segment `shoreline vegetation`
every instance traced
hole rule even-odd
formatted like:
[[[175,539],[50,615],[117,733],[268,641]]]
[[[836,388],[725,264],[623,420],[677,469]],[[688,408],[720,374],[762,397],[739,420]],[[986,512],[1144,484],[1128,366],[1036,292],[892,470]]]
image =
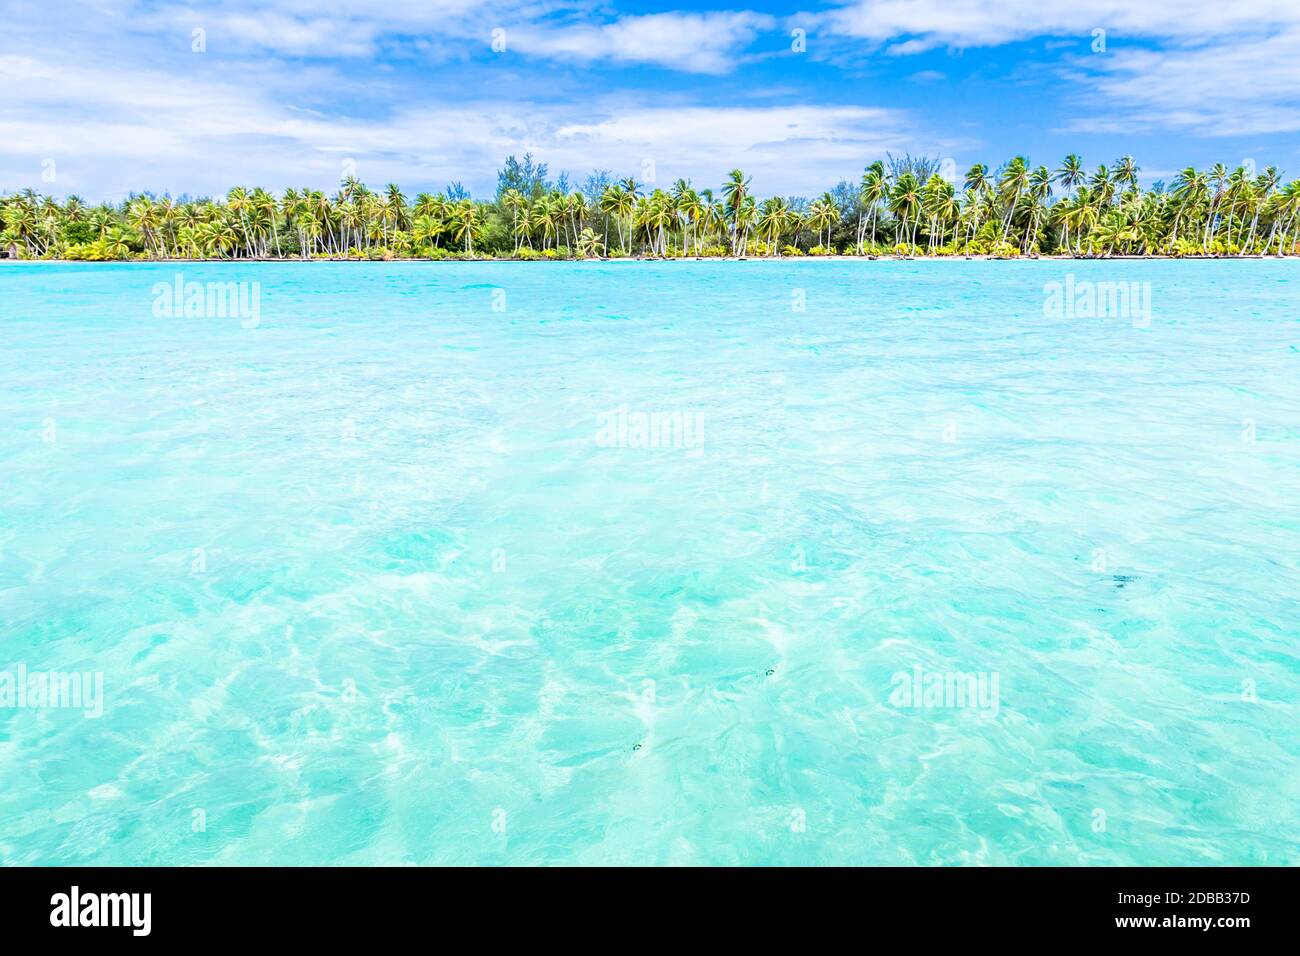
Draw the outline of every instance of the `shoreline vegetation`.
[[[1138,187],[1139,166],[1129,156],[1089,172],[1072,153],[1053,171],[1016,156],[994,171],[976,163],[960,179],[937,160],[907,156],[868,164],[857,184],[844,181],[815,199],[755,196],[743,171],[733,170],[718,191],[679,180],[666,190],[595,171],[579,186],[562,174],[552,182],[546,165],[510,157],[500,171],[495,198],[475,201],[459,184],[409,199],[395,183],[375,192],[351,175],[332,196],[319,190],[289,188],[280,197],[262,188],[233,187],[222,199],[135,195],[120,203],[90,206],[73,194],[62,202],[29,189],[0,197],[0,256],[25,261],[321,261],[790,259],[1259,258],[1300,254],[1300,179],[1285,184],[1277,167],[1197,170],[1187,166],[1168,184]]]
[[[227,258],[187,257],[137,257],[118,259],[58,258],[53,257],[0,259],[0,268],[19,265],[146,264],[237,265],[277,264],[282,265],[402,263],[418,264],[439,263],[498,263],[572,262],[646,264],[691,263],[705,262],[760,263],[934,262],[991,262],[1008,261],[1027,262],[1102,261],[1106,262],[1141,261],[1251,261],[1289,259],[1290,255],[1264,254],[1202,255],[1069,255],[998,256],[974,254],[939,255],[865,254],[837,253],[814,256],[648,256],[581,257],[577,256],[536,258],[490,255],[429,257],[421,256],[347,257],[249,257]]]

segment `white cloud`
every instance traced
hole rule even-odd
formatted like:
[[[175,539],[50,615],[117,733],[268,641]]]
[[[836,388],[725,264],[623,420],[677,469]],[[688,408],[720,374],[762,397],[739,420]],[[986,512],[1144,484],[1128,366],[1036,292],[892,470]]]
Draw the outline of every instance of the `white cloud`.
[[[684,175],[705,185],[720,181],[728,169],[738,166],[754,175],[756,186],[771,192],[815,193],[829,187],[841,176],[854,176],[866,162],[917,143],[917,135],[903,113],[881,108],[800,105],[773,107],[655,107],[612,112],[596,121],[559,126],[548,148],[568,160],[568,165],[580,164],[581,157],[592,154],[621,159],[621,168],[653,159],[660,184]]]
[[[412,41],[454,38],[461,43],[473,39],[486,47],[491,29],[506,16],[534,16],[549,12],[549,7],[517,0],[391,0],[364,4],[349,0],[218,0],[201,4],[138,5],[129,20],[133,28],[161,36],[170,33],[188,37],[193,28],[203,29],[212,52],[267,53],[298,57],[365,57],[377,53],[384,42]]]
[[[770,28],[775,22],[772,17],[746,12],[717,12],[700,14],[667,13],[625,17],[611,23],[599,25],[579,25],[562,29],[532,26],[507,31],[509,47],[528,53],[587,62],[606,59],[616,62],[652,64],[696,72],[723,73],[733,64],[737,52],[747,46],[760,30]]]
[[[385,48],[406,46],[425,53],[436,48],[449,55],[488,51],[496,29],[504,30],[506,53],[585,63],[646,64],[694,72],[724,73],[757,32],[776,23],[770,16],[742,11],[698,13],[676,12],[611,17],[596,15],[583,0],[397,0],[360,4],[351,0],[278,0],[224,0],[202,5],[165,5],[156,9],[142,7],[132,19],[137,28],[180,34],[201,26],[211,49],[296,56],[355,58],[371,56]]]
[[[917,52],[939,46],[968,47],[991,46],[1043,36],[1090,36],[1093,29],[1104,29],[1116,39],[1146,37],[1199,41],[1250,31],[1263,31],[1281,26],[1300,27],[1300,5],[1291,0],[1237,0],[1231,3],[1212,3],[1205,0],[1162,0],[1145,4],[1131,0],[857,0],[815,17],[830,32],[878,42],[894,41],[907,45],[894,51]]]
[[[1063,75],[1077,82],[1076,99],[1094,113],[1105,112],[1066,124],[1073,131],[1140,133],[1156,129],[1175,129],[1211,136],[1295,132],[1300,123],[1300,3],[1295,0],[1237,0],[1227,3],[1187,0],[1136,3],[1131,0],[855,0],[818,15],[809,15],[831,36],[861,41],[899,57],[941,48],[990,47],[1047,36],[1074,36],[1091,48],[1094,30],[1104,31],[1105,50],[1073,59]]]
[[[1133,132],[1149,126],[1181,129],[1207,136],[1230,136],[1300,131],[1300,30],[1251,41],[1213,43],[1194,47],[1159,50],[1114,50],[1106,56],[1085,60],[1090,69],[1088,80],[1105,100],[1122,108],[1121,114],[1110,121],[1123,131]],[[1073,128],[1090,129],[1085,120]]]
[[[481,190],[492,187],[491,175],[507,154],[531,151],[554,170],[582,176],[595,167],[643,178],[644,161],[652,161],[660,184],[685,176],[704,186],[719,184],[728,169],[740,164],[763,190],[808,194],[821,191],[886,152],[945,146],[924,141],[901,111],[863,106],[744,106],[640,105],[620,97],[551,104],[526,98],[469,100],[457,103],[397,100],[401,105],[384,116],[327,116],[282,105],[264,76],[244,81],[237,74],[184,77],[149,70],[99,69],[81,62],[71,66],[35,57],[0,57],[0,77],[15,105],[0,120],[0,188],[30,185],[45,191],[118,198],[132,189],[214,194],[240,182],[277,188],[304,184],[328,188],[338,183],[345,160],[355,161],[360,177],[377,185],[392,179],[409,188],[440,187],[450,181],[467,179]],[[39,181],[43,159],[56,159],[58,178],[53,185]]]

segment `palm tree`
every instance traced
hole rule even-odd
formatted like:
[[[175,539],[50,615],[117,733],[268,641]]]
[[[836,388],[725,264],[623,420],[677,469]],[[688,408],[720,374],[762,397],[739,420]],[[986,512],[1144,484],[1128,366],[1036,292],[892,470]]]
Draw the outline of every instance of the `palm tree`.
[[[340,228],[342,232],[342,244],[344,252],[353,249],[353,240],[360,244],[360,232],[362,220],[362,213],[357,203],[350,199],[345,198],[337,204],[336,211]]]
[[[1281,174],[1277,167],[1270,165],[1256,179],[1252,185],[1252,192],[1255,199],[1250,233],[1246,243],[1247,247],[1253,248],[1260,216],[1273,208],[1275,191],[1281,179]]]
[[[1126,155],[1116,162],[1114,169],[1114,177],[1116,181],[1126,183],[1131,187],[1136,188],[1138,181],[1138,173],[1140,169],[1136,164],[1132,156]]]
[[[116,228],[110,229],[105,239],[106,249],[113,258],[129,258],[130,250],[127,238],[123,230]]]
[[[397,184],[390,183],[385,186],[385,195],[383,203],[383,209],[385,228],[385,237],[387,240],[387,226],[391,224],[395,231],[402,229],[409,222],[406,198]]]
[[[552,232],[556,233],[558,246],[558,232],[560,224],[561,215],[553,196],[548,193],[537,198],[532,205],[529,221],[530,229],[541,233],[543,250],[549,248],[550,237]]]
[[[1014,211],[1022,193],[1028,185],[1029,177],[1026,160],[1020,156],[1016,156],[1004,167],[998,182],[998,191],[1006,209],[1006,214],[1003,224],[1002,237],[1005,242]]]
[[[441,222],[429,215],[417,215],[412,224],[412,238],[418,246],[424,246],[435,247],[442,228]]]
[[[568,222],[572,228],[572,241],[571,246],[576,246],[579,232],[579,226],[585,217],[587,212],[586,196],[581,192],[574,189],[563,202],[564,210],[568,217]]]
[[[1208,196],[1208,177],[1189,165],[1179,172],[1173,182],[1173,194],[1178,208],[1173,221],[1171,242],[1176,242],[1181,221],[1186,217],[1192,217],[1206,203]]]
[[[740,238],[739,256],[743,258],[747,255],[749,235],[757,220],[757,207],[755,198],[751,195],[745,197],[739,208],[735,212],[733,217],[736,233]]]
[[[891,189],[888,202],[890,211],[894,214],[899,224],[895,240],[900,240],[906,233],[909,250],[914,245],[915,219],[920,208],[921,194],[921,186],[913,172],[909,169],[901,174]],[[912,228],[909,233],[907,227],[909,219],[913,220]]]
[[[156,210],[151,200],[144,196],[133,199],[127,204],[126,217],[128,223],[143,236],[146,249],[153,255],[161,257],[166,253],[160,249],[158,237],[158,226]]]
[[[256,187],[249,197],[250,217],[255,225],[255,234],[259,243],[258,254],[264,257],[269,254],[269,247],[272,243],[276,249],[276,256],[280,255],[278,235],[278,217],[279,207],[274,197],[262,187]],[[271,239],[271,243],[267,242],[268,235]]]
[[[1048,211],[1048,222],[1061,231],[1062,237],[1057,247],[1068,252],[1070,248],[1070,226],[1078,221],[1079,204],[1074,198],[1068,197],[1052,205]]]
[[[622,214],[621,199],[622,187],[617,184],[610,184],[603,189],[598,203],[598,207],[605,217],[605,242],[608,246],[608,224],[610,220],[614,220],[619,239],[620,250],[623,246],[622,231]]]
[[[628,179],[614,187],[611,196],[611,213],[620,225],[620,245],[624,247],[624,252],[629,255],[631,251],[632,229],[632,221],[638,196],[637,185],[634,180]],[[623,221],[627,224],[626,239],[622,226]]]
[[[1055,179],[1066,191],[1068,195],[1085,180],[1082,159],[1076,154],[1072,153],[1067,155],[1055,174]]]
[[[714,198],[711,190],[702,190],[701,198],[705,206],[705,215],[702,223],[708,234],[721,245],[726,233],[726,213],[725,204],[719,199]]]
[[[1114,183],[1109,169],[1103,164],[1098,167],[1089,180],[1088,184],[1099,204],[1103,206],[1109,205],[1111,199],[1114,193]]]
[[[250,200],[248,190],[241,186],[231,187],[227,194],[226,203],[229,210],[239,218],[242,228],[245,255],[252,256],[251,240],[248,223],[248,214],[250,206]]]
[[[759,235],[768,246],[768,256],[779,255],[779,247],[781,236],[789,229],[792,213],[788,201],[780,197],[774,197],[764,201],[760,207],[756,227]]]
[[[1050,196],[1053,179],[1046,166],[1038,166],[1029,177],[1027,195],[1030,205],[1030,225],[1025,238],[1024,250],[1027,255],[1036,243],[1039,223]]]
[[[652,251],[659,255],[667,256],[667,233],[674,222],[676,216],[675,207],[671,195],[657,188],[646,200],[642,208],[642,225],[651,241]]]
[[[576,243],[578,255],[584,258],[600,257],[603,253],[603,244],[600,239],[591,228],[587,227],[583,229]]]
[[[1294,250],[1300,230],[1300,179],[1290,183],[1280,191],[1278,203],[1278,255],[1285,255],[1288,248]]]
[[[834,245],[839,217],[854,216],[856,252],[877,241],[882,208],[892,214],[891,228],[899,248],[914,251],[923,231],[928,252],[945,253],[962,241],[965,250],[1090,255],[1154,251],[1175,255],[1294,255],[1300,238],[1300,180],[1286,183],[1274,165],[1257,174],[1242,168],[1180,169],[1167,192],[1161,185],[1142,191],[1137,163],[1129,155],[1086,176],[1079,156],[1070,153],[1054,172],[1015,156],[991,178],[988,166],[976,163],[967,171],[963,193],[920,163],[899,163],[892,179],[881,161],[866,167],[855,198],[825,192],[807,205],[806,233],[796,212],[803,202],[775,197],[759,202],[743,172],[733,171],[716,199],[712,189],[695,190],[686,179],[644,195],[634,179],[611,183],[589,202],[584,192],[539,189],[534,200],[511,188],[489,203],[421,193],[410,204],[395,183],[377,192],[350,176],[333,195],[306,187],[285,189],[278,199],[263,188],[232,187],[221,199],[177,202],[170,197],[133,193],[125,202],[91,207],[74,195],[61,202],[28,189],[0,197],[0,244],[16,244],[26,257],[110,258],[114,256],[260,258],[295,254],[285,236],[297,235],[297,255],[355,256],[431,254],[445,237],[472,256],[485,244],[489,254],[511,248],[516,256],[539,235],[544,249],[569,248],[586,258],[609,247],[610,220],[617,228],[618,247],[626,253],[702,255],[715,248],[744,257],[753,233],[764,241],[767,255],[779,255],[787,238],[796,248]]]
[[[699,242],[698,235],[699,225],[705,214],[705,205],[699,193],[680,179],[674,191],[674,196],[677,213],[681,219],[683,231],[683,253],[687,255],[688,247],[694,246],[695,254],[699,254]]]
[[[743,255],[743,241],[740,227],[744,209],[749,198],[750,180],[738,169],[732,169],[723,188],[723,198],[727,214],[732,223],[731,242],[733,254]]]
[[[978,195],[989,191],[994,187],[989,175],[989,169],[987,165],[982,163],[978,163],[971,166],[966,173],[964,179],[964,185],[965,189]]]
[[[830,193],[826,192],[811,204],[807,219],[809,226],[817,231],[819,244],[822,244],[821,237],[821,231],[825,228],[826,236],[824,246],[829,248],[831,244],[831,227],[841,218],[839,209]]]
[[[956,223],[959,217],[960,209],[954,185],[936,173],[931,175],[923,190],[921,206],[929,222],[929,233],[928,246],[931,250],[943,245],[949,226]]]
[[[862,178],[859,191],[860,201],[866,211],[873,244],[875,244],[875,229],[877,216],[880,204],[888,198],[889,186],[883,161],[876,161],[867,167]],[[864,238],[863,228],[860,222],[857,247],[861,255]]]
[[[527,201],[520,190],[513,188],[509,188],[500,197],[501,205],[511,213],[513,248],[514,255],[518,255],[523,239],[523,231],[520,227],[520,212],[526,209]]]
[[[452,209],[456,240],[464,242],[466,254],[473,257],[473,239],[481,232],[483,224],[479,212],[478,206],[467,197],[458,202]]]

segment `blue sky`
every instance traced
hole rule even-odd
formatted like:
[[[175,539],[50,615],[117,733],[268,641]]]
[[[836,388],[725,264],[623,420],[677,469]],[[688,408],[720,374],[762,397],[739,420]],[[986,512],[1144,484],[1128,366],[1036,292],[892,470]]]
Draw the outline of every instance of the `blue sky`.
[[[1149,184],[1188,164],[1276,164],[1292,177],[1300,171],[1300,2],[1137,2],[1114,0],[858,0],[778,4],[765,1],[697,4],[547,0],[292,0],[203,3],[127,0],[0,0],[0,192],[26,187],[93,200],[119,198],[134,189],[197,195],[223,192],[233,184],[330,188],[350,170],[374,186],[396,180],[410,193],[460,181],[478,197],[490,194],[504,156],[526,152],[581,181],[594,168],[665,185],[682,176],[701,186],[716,185],[734,165],[751,174],[758,192],[809,195],[859,175],[867,161],[908,151],[950,160],[958,171],[979,160],[995,166],[1016,152],[1055,168],[1066,152],[1079,152],[1090,167],[1131,151]]]

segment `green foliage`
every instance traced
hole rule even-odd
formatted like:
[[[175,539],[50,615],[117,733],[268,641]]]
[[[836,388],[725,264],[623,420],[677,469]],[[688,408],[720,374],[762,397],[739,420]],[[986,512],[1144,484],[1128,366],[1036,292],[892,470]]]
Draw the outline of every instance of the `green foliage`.
[[[84,220],[66,221],[61,228],[61,234],[64,241],[70,244],[77,245],[89,244],[98,238],[98,234],[92,225]]]
[[[377,191],[350,177],[333,194],[302,187],[276,196],[261,188],[232,187],[224,197],[181,202],[139,194],[120,204],[90,207],[75,196],[60,202],[29,190],[0,197],[0,243],[25,258],[136,259],[342,258],[359,260],[508,258],[558,260],[579,257],[751,257],[848,254],[925,256],[1118,255],[1293,255],[1300,251],[1300,180],[1284,184],[1278,170],[1183,169],[1166,188],[1142,191],[1136,163],[1128,156],[1088,174],[1080,157],[1070,154],[1056,171],[1017,156],[998,168],[971,165],[960,184],[943,178],[934,160],[907,156],[869,164],[857,185],[844,181],[815,198],[758,197],[743,170],[732,170],[718,188],[696,188],[684,179],[661,189],[598,172],[578,190],[527,155],[506,160],[493,201],[476,200],[454,183],[442,193],[406,197],[395,183]]]

